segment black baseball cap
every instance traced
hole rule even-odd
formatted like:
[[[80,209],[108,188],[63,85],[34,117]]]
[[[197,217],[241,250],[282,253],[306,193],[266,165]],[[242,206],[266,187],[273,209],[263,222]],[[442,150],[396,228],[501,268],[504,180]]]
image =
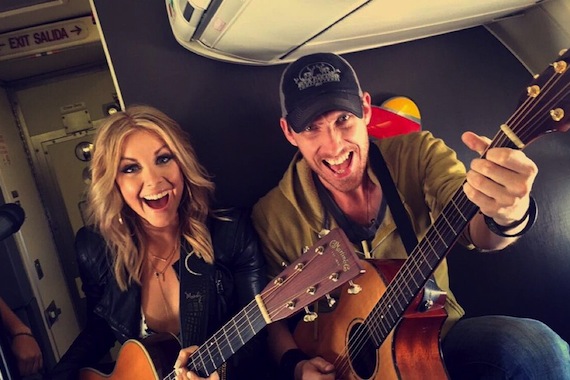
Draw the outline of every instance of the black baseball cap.
[[[350,64],[343,58],[333,53],[317,53],[302,57],[288,65],[282,74],[280,86],[280,95],[282,114],[294,131],[300,134],[316,117],[333,110],[342,110],[352,113],[361,119],[363,115],[362,104],[362,91],[356,74]]]

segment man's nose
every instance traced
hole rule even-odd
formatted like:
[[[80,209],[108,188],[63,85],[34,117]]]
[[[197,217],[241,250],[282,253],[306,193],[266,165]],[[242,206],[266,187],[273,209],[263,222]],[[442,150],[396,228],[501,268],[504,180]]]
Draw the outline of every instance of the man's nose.
[[[329,151],[333,154],[336,153],[342,149],[342,145],[343,137],[342,133],[339,129],[334,126],[328,126],[326,136],[327,140],[326,143]]]

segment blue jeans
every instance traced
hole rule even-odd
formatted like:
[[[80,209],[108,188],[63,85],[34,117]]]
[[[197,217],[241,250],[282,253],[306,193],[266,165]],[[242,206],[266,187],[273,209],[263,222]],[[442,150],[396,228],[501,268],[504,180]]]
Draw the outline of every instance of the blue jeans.
[[[503,316],[484,316],[462,319],[449,331],[442,343],[442,350],[445,363],[451,379],[456,380],[478,379],[557,380],[570,379],[570,357],[568,344],[546,325],[536,320]]]

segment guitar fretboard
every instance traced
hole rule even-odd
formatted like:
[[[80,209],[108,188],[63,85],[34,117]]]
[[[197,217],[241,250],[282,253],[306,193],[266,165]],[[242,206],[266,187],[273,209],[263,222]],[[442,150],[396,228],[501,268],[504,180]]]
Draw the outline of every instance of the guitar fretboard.
[[[450,201],[405,262],[387,288],[383,296],[373,309],[364,322],[372,339],[379,347],[398,323],[402,317],[406,309],[425,285],[427,281],[444,258],[465,228],[478,211],[478,207],[469,200],[460,186]],[[489,147],[502,147],[517,148],[503,133],[499,132]]]
[[[256,302],[252,301],[196,350],[191,356],[187,365],[188,369],[195,372],[202,377],[207,377],[215,371],[244,345],[267,325]],[[173,380],[177,377],[173,370],[164,380]]]

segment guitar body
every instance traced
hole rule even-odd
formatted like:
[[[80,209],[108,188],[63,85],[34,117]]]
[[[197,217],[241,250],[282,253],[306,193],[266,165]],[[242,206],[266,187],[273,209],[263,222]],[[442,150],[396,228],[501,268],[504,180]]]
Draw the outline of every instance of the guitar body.
[[[204,378],[218,370],[221,378],[225,378],[223,365],[237,351],[269,323],[287,318],[356,277],[364,271],[361,261],[356,254],[352,245],[342,230],[334,229],[323,236],[299,258],[288,266],[247,305],[217,331],[190,355],[186,368],[197,373]],[[134,340],[127,341],[121,348],[113,372],[107,375],[90,368],[81,369],[79,380],[132,380],[172,380],[176,378],[173,366],[180,350],[180,344],[175,336],[168,334],[153,334],[141,342]]]
[[[121,348],[114,368],[112,374],[105,374],[95,369],[89,368],[85,368],[80,371],[79,380],[127,380],[131,379],[144,380],[159,380],[164,378],[172,371],[174,363],[180,350],[180,345],[177,339],[173,335],[167,334],[154,334],[141,341],[133,340],[126,341]]]
[[[338,379],[351,380],[363,379],[386,380],[395,379],[412,380],[417,378],[440,380],[448,377],[442,360],[439,343],[441,327],[447,316],[443,306],[446,297],[440,297],[430,310],[423,312],[416,311],[422,294],[417,297],[404,314],[402,319],[377,349],[368,333],[363,333],[364,322],[386,290],[387,286],[405,260],[366,260],[363,264],[367,271],[353,281],[363,288],[359,294],[347,294],[349,285],[344,285],[341,289],[341,295],[331,312],[318,311],[318,318],[313,322],[299,322],[294,333],[294,338],[299,347],[311,356],[321,356],[336,366]]]

